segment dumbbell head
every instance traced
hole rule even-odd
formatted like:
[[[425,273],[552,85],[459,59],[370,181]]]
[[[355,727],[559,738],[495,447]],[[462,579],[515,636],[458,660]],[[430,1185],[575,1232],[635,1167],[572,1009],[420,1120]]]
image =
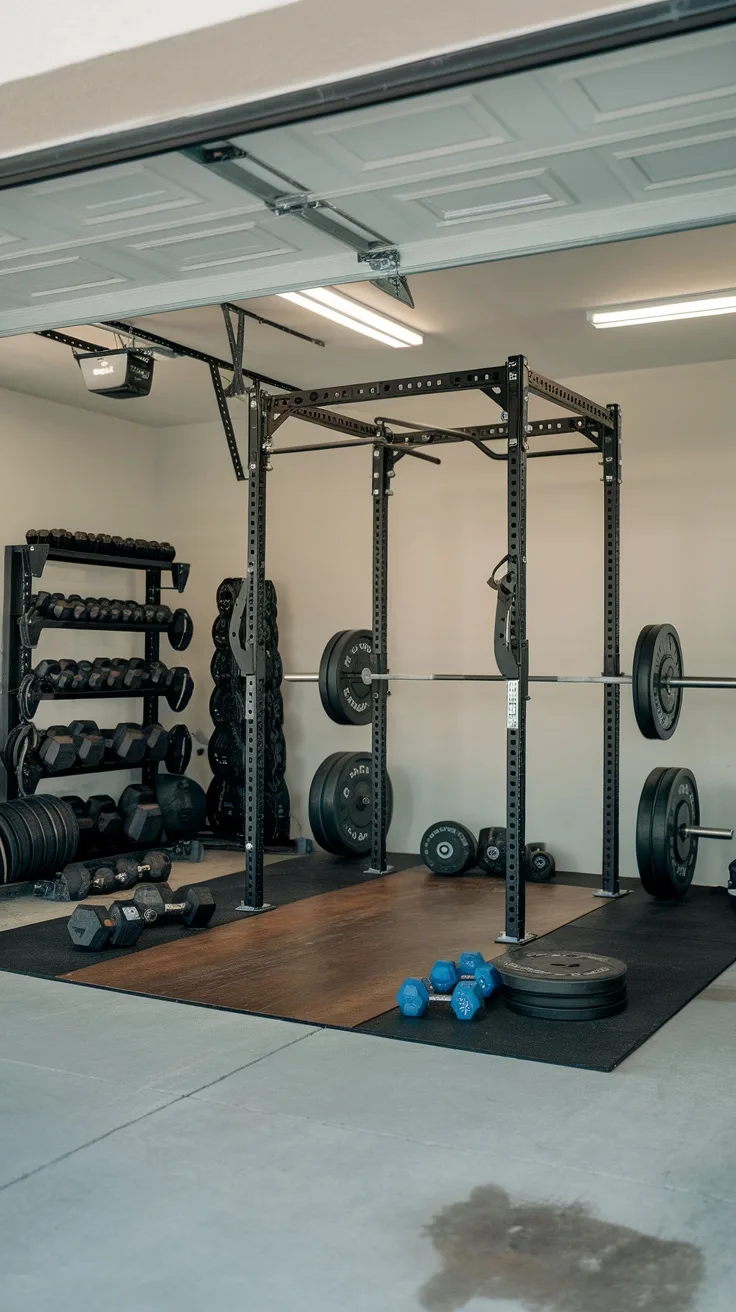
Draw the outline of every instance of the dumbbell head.
[[[143,731],[146,744],[146,759],[152,761],[161,761],[165,759],[168,748],[169,740],[168,733],[161,724],[155,723],[144,727]]]
[[[117,859],[116,864],[116,871],[128,879],[130,887],[139,880],[162,882],[167,879],[172,867],[171,859],[166,852],[158,851],[150,851],[145,853],[140,861],[134,856],[124,856]]]
[[[170,709],[176,713],[183,711],[191,699],[194,689],[194,683],[189,670],[184,667],[173,667],[169,672],[166,685],[165,695]]]
[[[80,834],[80,841],[84,841],[88,833],[93,827],[93,822],[89,814],[88,804],[78,796],[74,795],[64,795],[64,800],[68,806],[70,806],[76,818]]]
[[[173,901],[173,891],[168,883],[164,882],[159,884],[145,882],[138,885],[135,889],[133,901],[146,923],[152,923],[165,914],[167,903]]]
[[[144,927],[144,921],[137,907],[129,902],[114,902],[108,908],[87,904],[77,907],[68,921],[68,932],[74,946],[81,950],[100,951],[106,948],[134,946]]]
[[[73,681],[78,672],[78,667],[77,662],[71,659],[62,659],[58,662],[60,672],[56,678],[55,687],[57,691],[63,691],[71,689]]]
[[[115,837],[122,833],[122,818],[112,797],[105,795],[93,795],[88,802],[88,813],[96,831],[102,839],[109,839]]]
[[[72,618],[73,612],[73,604],[62,594],[52,594],[46,613],[49,617],[59,621],[67,621]]]
[[[193,624],[189,614],[184,608],[179,608],[173,614],[168,624],[168,636],[171,646],[178,651],[184,651],[189,645],[193,635]]]
[[[123,676],[123,686],[127,689],[135,690],[142,686],[148,679],[148,666],[144,659],[136,658],[132,658],[126,661],[126,667]]]
[[[112,667],[112,661],[108,658],[102,658],[98,657],[93,661],[91,670],[88,676],[87,685],[90,690],[99,690],[107,687],[107,681],[109,673]]]
[[[431,1003],[448,1003],[458,1020],[467,1021],[474,1019],[483,1009],[483,995],[480,984],[474,980],[462,980],[455,985],[451,995],[447,993],[434,993],[428,985],[428,981],[414,977],[404,980],[397,993],[397,1000],[401,1013],[406,1016],[415,1018],[423,1016],[427,1011]]]
[[[83,660],[78,662],[77,672],[72,680],[71,687],[71,691],[82,691],[86,689],[88,685],[88,681],[93,667],[91,661]]]
[[[96,723],[92,721],[75,720],[69,726],[69,733],[73,739],[79,764],[86,769],[95,770],[102,764],[105,752],[105,745],[104,740]]]
[[[206,927],[214,915],[216,908],[215,901],[209,887],[202,885],[196,885],[178,891],[177,897],[183,897],[184,903],[184,910],[181,914],[182,922],[190,927]]]
[[[193,746],[191,735],[186,725],[182,724],[176,724],[169,731],[169,741],[165,759],[166,768],[169,773],[180,775],[185,774],[191,758]]]
[[[429,979],[432,989],[438,993],[450,993],[459,981],[461,973],[453,960],[440,959],[436,961],[430,970]]]
[[[142,846],[159,842],[163,829],[163,817],[153,791],[145,785],[137,784],[127,786],[120,799],[119,808],[122,815],[124,832],[135,844]]]
[[[35,668],[33,672],[38,680],[46,687],[53,687],[58,676],[61,672],[61,667],[58,661],[46,659],[41,661]]]
[[[114,730],[109,731],[103,730],[103,735],[108,749],[112,754],[130,765],[138,764],[144,759],[146,747],[144,736],[141,726],[133,723],[119,723]]]
[[[79,901],[86,897],[90,890],[91,878],[90,872],[83,863],[77,862],[66,866],[59,877],[60,885],[62,885],[69,900]]]
[[[73,768],[77,758],[75,743],[66,726],[53,726],[47,730],[39,745],[39,754],[44,770],[49,773],[59,773]]]

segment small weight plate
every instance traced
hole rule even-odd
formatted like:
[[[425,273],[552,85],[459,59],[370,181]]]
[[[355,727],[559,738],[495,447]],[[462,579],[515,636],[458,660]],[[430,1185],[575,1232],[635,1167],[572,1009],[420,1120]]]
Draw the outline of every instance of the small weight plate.
[[[530,1002],[523,1002],[506,997],[506,1004],[509,1009],[522,1015],[548,1021],[592,1021],[601,1020],[619,1013],[627,1007],[626,993],[616,1001],[608,1001],[603,1006],[585,1005],[575,1008],[557,1008],[538,1006]]]
[[[487,873],[499,876],[505,876],[506,854],[506,829],[502,827],[487,827],[480,830],[476,860],[478,865]]]
[[[319,683],[321,700],[326,713],[336,722],[342,724],[364,725],[370,723],[372,716],[372,689],[362,681],[362,670],[369,666],[372,653],[372,633],[367,630],[347,630],[334,635],[327,644],[320,663]]]
[[[509,953],[494,961],[505,983],[517,993],[540,994],[588,997],[614,991],[626,983],[627,965],[618,959],[586,952],[561,951],[522,948]]]
[[[425,865],[435,874],[449,876],[462,874],[470,868],[476,860],[477,842],[473,834],[467,827],[456,821],[451,820],[437,823],[429,827],[422,837],[420,845],[420,854]]]
[[[212,639],[215,647],[219,650],[230,650],[229,641],[229,621],[226,616],[218,615],[213,624],[212,629]]]
[[[531,850],[527,846],[526,855],[526,865],[525,872],[526,878],[529,882],[542,883],[547,882],[554,877],[556,868],[555,861],[552,854],[538,848]]]
[[[696,780],[688,769],[669,768],[664,770],[652,806],[650,843],[654,896],[664,900],[684,896],[694,877],[698,848],[698,838],[694,835],[687,835],[682,832],[684,827],[697,826],[700,822],[699,801]],[[648,892],[652,891],[641,878]]]
[[[637,639],[632,668],[632,691],[635,715],[640,732],[647,738],[667,740],[675,733],[681,712],[683,688],[667,688],[667,678],[681,678],[683,673],[682,651],[678,634],[671,624],[646,625]]]
[[[227,578],[222,581],[217,590],[216,599],[219,615],[227,617],[231,614],[244,580],[241,578]]]

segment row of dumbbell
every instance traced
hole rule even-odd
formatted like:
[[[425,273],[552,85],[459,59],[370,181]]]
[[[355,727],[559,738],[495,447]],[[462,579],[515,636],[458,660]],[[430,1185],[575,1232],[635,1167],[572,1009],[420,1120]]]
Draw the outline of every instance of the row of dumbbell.
[[[142,880],[160,882],[167,880],[172,868],[172,862],[168,852],[157,850],[145,851],[140,861],[136,855],[117,856],[113,862],[92,863],[88,865],[80,861],[67,865],[58,876],[59,895],[57,900],[79,901],[91,895],[122,891],[132,887]],[[67,802],[77,800],[66,798]]]
[[[58,549],[85,552],[96,552],[170,562],[174,560],[176,555],[175,549],[170,543],[151,540],[135,539],[80,531],[74,532],[65,529],[37,530],[33,529],[26,532],[26,542],[32,545],[45,544]]]
[[[190,732],[185,725],[178,725],[167,731],[160,723],[145,725],[123,721],[113,729],[102,729],[92,720],[76,720],[67,725],[55,725],[41,732],[32,725],[21,725],[10,733],[4,754],[6,768],[17,771],[21,763],[18,745],[19,739],[23,750],[23,766],[40,777],[79,770],[94,771],[105,765],[133,767],[146,761],[155,762],[165,761],[170,773],[183,774],[191,757],[192,744]]]
[[[426,830],[421,840],[420,851],[424,864],[436,875],[450,876],[463,874],[476,866],[488,874],[504,876],[506,867],[506,828],[498,826],[490,826],[481,830],[478,838],[462,823],[450,820],[435,823]],[[524,853],[525,878],[532,882],[547,882],[554,876],[556,869],[555,859],[543,842],[531,842],[526,845]]]
[[[163,696],[175,713],[183,710],[190,700],[194,690],[194,682],[187,667],[168,666],[159,661],[148,662],[140,658],[118,658],[97,657],[93,660],[53,659],[42,660],[22,681],[19,691],[22,718],[33,718],[44,695],[53,697],[57,693],[93,692],[102,694],[119,691],[123,694],[137,692]]]
[[[469,951],[461,954],[457,960],[441,959],[435,962],[427,978],[411,977],[404,980],[397,993],[397,1002],[402,1015],[415,1018],[425,1015],[431,1005],[448,1006],[459,1021],[471,1021],[481,1014],[487,1001],[501,986],[501,976],[496,967],[484,959],[481,953]]]
[[[36,629],[43,626],[43,621],[106,625],[155,626],[165,630],[171,644],[177,650],[183,650],[189,645],[193,632],[193,624],[187,609],[179,608],[175,611],[163,603],[147,604],[131,600],[88,597],[84,598],[79,594],[71,594],[39,592],[31,598],[31,609],[22,617],[27,628]]]
[[[105,949],[134,946],[145,927],[159,923],[177,922],[189,928],[204,928],[209,924],[216,910],[216,904],[209,887],[196,885],[180,891],[175,895],[169,884],[141,883],[136,887],[132,900],[115,901],[108,907],[88,903],[77,906],[69,919],[67,927],[73,946],[78,949],[96,952]]]

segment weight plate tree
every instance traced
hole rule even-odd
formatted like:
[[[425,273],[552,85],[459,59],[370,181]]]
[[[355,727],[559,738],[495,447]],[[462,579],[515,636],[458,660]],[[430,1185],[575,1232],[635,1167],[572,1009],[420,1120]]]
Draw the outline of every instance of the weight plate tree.
[[[336,752],[327,757],[318,768],[313,778],[309,793],[309,823],[316,841],[325,850],[335,855],[358,856],[368,853],[371,848],[371,829],[372,797],[370,752]],[[389,825],[393,809],[393,792],[390,779],[387,775]]]
[[[619,412],[617,406],[604,407],[529,369],[524,357],[510,357],[504,364],[466,371],[415,376],[266,395],[258,383],[250,393],[248,443],[248,586],[236,604],[230,632],[231,648],[245,681],[246,725],[245,829],[246,873],[243,912],[263,908],[265,646],[264,617],[267,476],[275,457],[298,451],[372,447],[371,494],[373,502],[371,708],[371,871],[385,874],[388,791],[386,772],[387,693],[388,509],[397,462],[409,457],[440,464],[431,448],[466,440],[488,458],[507,463],[508,571],[512,595],[505,635],[506,658],[500,671],[507,685],[507,818],[506,941],[524,941],[526,709],[528,686],[528,650],[526,634],[526,460],[554,455],[596,454],[602,459],[605,521],[604,544],[604,687],[603,894],[619,896],[618,858],[619,752],[619,493],[620,473]],[[500,424],[453,430],[378,417],[366,423],[333,408],[363,402],[382,403],[394,397],[479,390],[507,413]],[[292,446],[276,445],[273,438],[291,415],[326,427],[337,440]],[[529,422],[528,401],[530,393],[573,413],[570,418]],[[528,450],[530,437],[576,433],[580,444],[555,450]],[[503,455],[488,444],[505,442]]]

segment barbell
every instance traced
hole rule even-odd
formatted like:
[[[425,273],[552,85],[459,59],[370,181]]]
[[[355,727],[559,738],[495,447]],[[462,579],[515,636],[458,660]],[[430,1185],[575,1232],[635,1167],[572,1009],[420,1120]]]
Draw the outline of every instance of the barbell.
[[[682,647],[676,629],[667,623],[644,626],[636,642],[631,675],[529,675],[530,683],[623,685],[632,686],[634,710],[639,729],[645,738],[667,740],[673,735],[680,719],[684,689],[736,690],[736,677],[686,676],[683,671]],[[507,682],[502,674],[377,673],[371,669],[372,637],[370,630],[345,630],[333,635],[325,646],[318,673],[284,674],[284,680],[295,683],[318,682],[324,710],[336,723],[362,725],[371,721],[372,705],[369,690],[375,682],[384,681]]]

